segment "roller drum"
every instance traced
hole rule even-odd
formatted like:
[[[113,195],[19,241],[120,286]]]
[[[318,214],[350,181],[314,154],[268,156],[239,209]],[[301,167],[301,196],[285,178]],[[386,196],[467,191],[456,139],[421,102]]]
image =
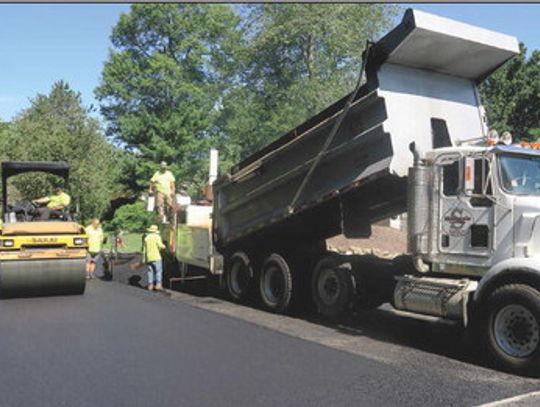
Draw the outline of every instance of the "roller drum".
[[[8,261],[0,262],[0,298],[60,295],[75,295],[84,293],[86,280],[85,265],[85,258],[79,259],[32,260],[24,261]]]

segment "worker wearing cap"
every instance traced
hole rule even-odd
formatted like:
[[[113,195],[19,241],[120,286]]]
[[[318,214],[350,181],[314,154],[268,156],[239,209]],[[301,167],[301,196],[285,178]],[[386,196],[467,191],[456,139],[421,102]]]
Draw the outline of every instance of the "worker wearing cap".
[[[53,189],[53,194],[49,196],[37,199],[32,200],[33,203],[40,204],[46,204],[46,207],[37,208],[38,218],[40,220],[48,220],[52,214],[59,216],[61,215],[61,211],[68,207],[71,201],[71,197],[66,193],[63,190],[59,185]]]
[[[162,259],[160,251],[165,248],[160,235],[159,234],[159,230],[157,225],[151,225],[147,230],[147,234],[144,239],[143,252],[143,259],[147,266],[148,286],[147,285],[148,290],[162,290]]]
[[[149,194],[155,193],[156,199],[156,204],[159,220],[165,223],[167,222],[165,215],[165,213],[170,213],[174,201],[175,189],[175,179],[173,173],[167,169],[167,163],[163,161],[160,164],[160,168],[153,176],[150,181]]]
[[[91,223],[85,228],[85,232],[88,237],[88,253],[86,263],[86,279],[93,279],[95,271],[96,263],[99,259],[100,254],[102,250],[102,245],[105,240],[104,234],[101,226],[100,219],[94,218]]]

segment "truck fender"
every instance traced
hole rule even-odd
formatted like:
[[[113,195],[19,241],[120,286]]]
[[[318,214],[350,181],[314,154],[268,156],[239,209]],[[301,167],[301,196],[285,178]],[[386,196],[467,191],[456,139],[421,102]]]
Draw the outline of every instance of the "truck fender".
[[[505,283],[522,283],[527,284],[539,290],[540,290],[540,258],[510,258],[494,265],[482,278],[479,282],[478,286],[473,298],[476,303],[481,301],[497,287]]]

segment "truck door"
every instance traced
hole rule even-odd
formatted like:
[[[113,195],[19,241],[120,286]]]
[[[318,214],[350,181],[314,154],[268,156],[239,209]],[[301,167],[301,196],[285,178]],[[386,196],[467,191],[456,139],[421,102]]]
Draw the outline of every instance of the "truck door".
[[[462,158],[440,168],[440,192],[438,240],[438,249],[442,253],[471,256],[469,260],[475,264],[474,257],[482,262],[482,257],[487,257],[491,254],[493,247],[494,204],[491,198],[492,190],[489,168],[489,161],[485,158]],[[469,262],[464,257],[460,261]]]

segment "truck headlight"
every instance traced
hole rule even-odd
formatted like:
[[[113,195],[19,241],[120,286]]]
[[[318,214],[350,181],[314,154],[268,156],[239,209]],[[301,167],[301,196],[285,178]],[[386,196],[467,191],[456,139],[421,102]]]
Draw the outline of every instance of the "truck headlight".
[[[504,131],[506,132],[503,132],[500,138],[500,141],[507,146],[512,144],[513,140],[513,136],[512,135],[509,131]]]
[[[493,129],[492,129],[488,131],[486,140],[486,144],[492,146],[498,144],[499,140],[499,135],[497,131]]]
[[[85,238],[74,238],[73,241],[74,245],[85,245],[87,243],[87,239]]]
[[[0,240],[0,246],[9,247],[13,247],[14,245],[14,241],[11,239],[8,239],[4,240]]]

